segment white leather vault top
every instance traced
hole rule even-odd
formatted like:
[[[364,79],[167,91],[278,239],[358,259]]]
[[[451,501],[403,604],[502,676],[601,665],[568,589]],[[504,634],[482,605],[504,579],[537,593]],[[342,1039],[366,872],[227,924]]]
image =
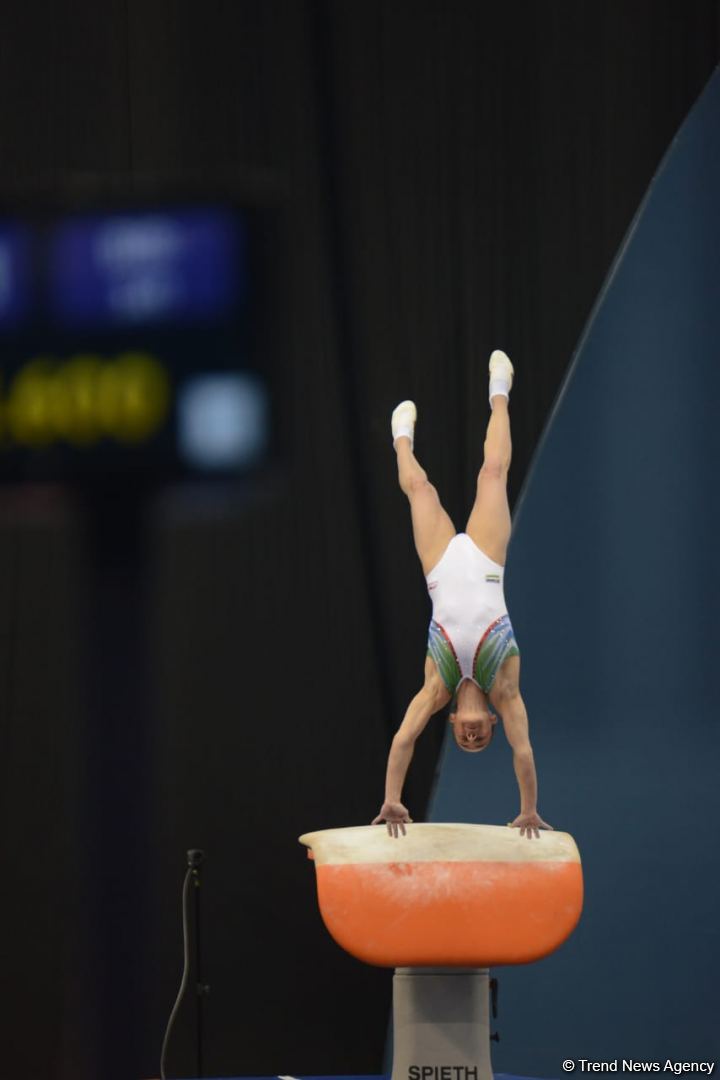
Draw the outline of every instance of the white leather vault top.
[[[311,849],[316,865],[330,865],[360,863],[461,862],[581,862],[574,839],[567,833],[541,830],[539,839],[529,839],[520,835],[519,829],[505,826],[441,823],[411,823],[406,826],[407,834],[396,839],[388,835],[385,825],[329,829],[305,834],[299,837],[300,842]]]

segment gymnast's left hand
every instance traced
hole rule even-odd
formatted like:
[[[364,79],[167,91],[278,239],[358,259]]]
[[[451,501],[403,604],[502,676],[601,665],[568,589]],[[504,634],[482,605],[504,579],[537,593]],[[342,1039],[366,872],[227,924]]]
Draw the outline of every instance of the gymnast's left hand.
[[[377,817],[373,819],[371,825],[376,825],[385,821],[389,835],[398,838],[400,829],[402,835],[406,835],[405,823],[411,823],[412,821],[407,810],[402,803],[398,802],[385,801]]]
[[[537,812],[519,814],[514,821],[509,823],[511,827],[515,827],[520,829],[521,836],[525,836],[529,839],[538,838],[540,829],[553,831],[553,827],[544,821]]]

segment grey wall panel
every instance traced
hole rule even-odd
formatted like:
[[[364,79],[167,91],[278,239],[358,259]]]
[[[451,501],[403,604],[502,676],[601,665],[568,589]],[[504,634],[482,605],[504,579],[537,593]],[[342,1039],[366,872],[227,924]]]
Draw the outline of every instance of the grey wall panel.
[[[715,822],[720,726],[714,690],[720,638],[718,615],[718,560],[720,425],[720,75],[716,73],[668,151],[603,289],[541,443],[518,507],[507,572],[508,603],[522,651],[523,682],[540,780],[540,812],[555,826],[574,833],[584,858],[588,898],[580,927],[559,954],[534,967],[503,972],[502,1042],[495,1054],[495,1068],[531,1075],[559,1076],[564,1058],[658,1060],[712,1060],[720,1051],[716,1006],[720,873]],[[485,756],[466,755],[447,743],[432,808],[431,820],[508,821],[518,812],[510,755],[499,738]]]

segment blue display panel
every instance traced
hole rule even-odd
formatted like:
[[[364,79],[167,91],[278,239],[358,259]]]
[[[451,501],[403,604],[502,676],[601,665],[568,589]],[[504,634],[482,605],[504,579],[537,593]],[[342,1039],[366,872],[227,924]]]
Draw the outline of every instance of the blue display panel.
[[[30,233],[28,229],[16,224],[8,223],[0,224],[0,330],[17,325],[31,308],[30,259]]]
[[[247,286],[243,228],[236,216],[217,210],[184,210],[78,217],[59,223],[53,231],[51,242],[51,270],[52,308],[58,322],[73,325],[132,325],[173,320],[209,319],[223,314],[243,299],[243,291]]]
[[[274,369],[265,313],[278,307],[267,283],[269,241],[257,219],[243,208],[197,205],[109,208],[106,212],[45,214],[29,220],[0,220],[0,480],[79,481],[131,475],[137,481],[240,474],[259,467],[273,451]]]

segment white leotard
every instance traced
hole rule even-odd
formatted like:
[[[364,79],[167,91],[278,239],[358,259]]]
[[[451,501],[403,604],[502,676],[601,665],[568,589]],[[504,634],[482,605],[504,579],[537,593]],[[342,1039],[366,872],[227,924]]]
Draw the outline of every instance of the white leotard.
[[[503,586],[504,568],[484,554],[466,533],[459,533],[452,538],[438,563],[426,577],[428,590],[433,604],[432,621],[442,629],[455,656],[460,670],[461,680],[470,679],[477,683],[475,676],[475,662],[480,644],[490,630],[507,612]]]

